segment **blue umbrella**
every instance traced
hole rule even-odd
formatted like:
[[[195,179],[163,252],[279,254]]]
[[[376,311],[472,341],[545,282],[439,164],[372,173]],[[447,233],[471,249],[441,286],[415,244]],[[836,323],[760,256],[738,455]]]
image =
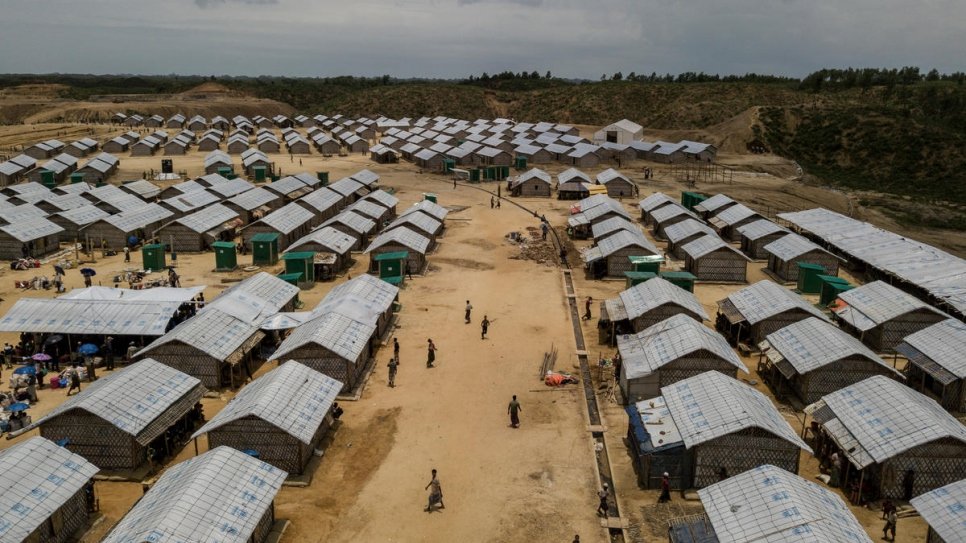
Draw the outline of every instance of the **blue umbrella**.
[[[15,374],[36,375],[36,368],[32,365],[27,366],[23,366],[16,369],[12,372]]]
[[[79,270],[81,271],[82,275],[89,276],[94,276],[96,275],[96,271],[94,269],[90,268],[83,268]]]
[[[92,355],[98,352],[99,348],[96,345],[89,343],[81,345],[78,349],[78,353],[82,355]]]
[[[19,403],[14,403],[8,406],[5,410],[11,412],[17,412],[26,411],[30,407],[28,403],[17,402]]]

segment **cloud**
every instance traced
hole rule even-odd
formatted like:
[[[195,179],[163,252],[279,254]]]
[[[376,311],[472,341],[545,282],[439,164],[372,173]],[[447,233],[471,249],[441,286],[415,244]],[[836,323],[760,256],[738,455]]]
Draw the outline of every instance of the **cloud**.
[[[494,3],[507,3],[520,5],[530,7],[538,7],[543,4],[543,0],[457,0],[457,5],[461,6],[485,3],[493,4]]]
[[[225,5],[230,2],[249,5],[259,5],[278,4],[280,0],[194,0],[194,3],[199,7],[203,9]]]

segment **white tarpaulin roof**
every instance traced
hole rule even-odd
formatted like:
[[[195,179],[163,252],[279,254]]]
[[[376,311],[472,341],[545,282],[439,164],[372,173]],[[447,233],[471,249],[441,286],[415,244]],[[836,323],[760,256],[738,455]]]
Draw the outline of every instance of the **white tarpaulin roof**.
[[[684,357],[699,356],[699,351],[705,351],[731,364],[747,374],[748,370],[721,335],[686,315],[678,314],[649,327],[639,333],[618,338],[618,347],[622,358],[624,371],[627,379],[639,378],[652,374],[667,364]]]
[[[137,301],[172,302],[184,303],[189,301],[205,290],[205,285],[184,288],[160,287],[140,290],[125,289],[99,286],[94,286],[86,288],[78,288],[60,296],[58,299],[87,300],[114,300]]]
[[[313,312],[306,311],[304,312],[281,312],[268,317],[263,320],[260,326],[261,330],[281,330],[295,328],[316,316]]]
[[[946,542],[961,542],[966,540],[966,478],[913,498],[910,502],[936,533]]]
[[[81,335],[126,335],[159,336],[164,334],[168,323],[180,306],[182,302],[170,302],[127,300],[40,299],[25,298],[17,301],[0,321],[0,332],[20,332],[55,333]]]

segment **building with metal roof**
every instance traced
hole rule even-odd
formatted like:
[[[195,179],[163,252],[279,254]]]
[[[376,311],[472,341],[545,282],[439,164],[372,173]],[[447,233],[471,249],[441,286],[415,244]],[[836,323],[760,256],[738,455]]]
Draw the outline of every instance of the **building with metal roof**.
[[[88,522],[91,509],[87,490],[93,486],[93,476],[99,471],[97,467],[82,457],[42,437],[35,436],[0,452],[0,473],[5,474],[0,485],[0,511],[4,511],[0,523],[0,541],[20,542],[37,541],[60,543],[72,540]]]
[[[287,476],[286,472],[244,453],[228,447],[220,447],[168,468],[136,504],[113,528],[104,539],[102,543],[127,543],[147,541],[176,542],[265,543],[275,521],[274,499]]]
[[[626,230],[636,234],[643,234],[639,226],[623,217],[614,217],[597,223],[591,226],[591,235],[595,241],[599,241],[622,230]]]
[[[160,194],[161,190],[158,186],[145,179],[133,180],[135,181],[126,182],[120,185],[120,189],[125,191],[146,201],[152,200]]]
[[[801,449],[811,453],[810,448],[797,434],[767,396],[745,383],[716,371],[709,371],[661,388],[662,396],[632,404],[626,408],[629,418],[629,442],[638,465],[639,480],[646,489],[658,487],[663,472],[669,473],[672,488],[703,488],[730,476],[736,475],[765,464],[772,464],[797,474]]]
[[[613,168],[609,168],[597,174],[596,179],[596,184],[603,185],[607,188],[608,197],[621,199],[626,196],[631,197],[636,196],[638,192],[638,187],[626,176]]]
[[[176,452],[177,443],[171,441],[166,432],[186,439],[198,417],[195,407],[206,391],[199,380],[152,359],[144,359],[94,382],[26,427],[24,431],[39,427],[41,436],[56,442],[65,440],[67,449],[82,456],[102,469],[135,470],[150,460],[151,451],[160,459]]]
[[[17,220],[9,224],[0,226],[0,259],[7,260],[15,260],[24,256],[39,258],[59,250],[59,235],[63,232],[63,228],[48,219],[41,217],[30,217],[23,220]]]
[[[763,250],[768,256],[768,269],[776,276],[785,281],[793,282],[798,280],[799,272],[799,263],[805,263],[819,265],[824,268],[824,274],[834,276],[838,275],[839,260],[836,256],[801,236],[793,233],[789,233],[764,246]]]
[[[390,220],[396,216],[396,208],[399,202],[399,199],[388,192],[381,190],[375,190],[363,198],[363,200],[370,201],[382,206],[388,210],[387,218]]]
[[[684,314],[676,314],[654,324],[639,332],[618,337],[617,344],[621,359],[621,372],[617,379],[626,403],[634,403],[660,395],[661,388],[708,371],[716,371],[734,378],[739,370],[748,373],[747,369],[723,337],[694,319]]]
[[[697,219],[688,218],[684,220],[668,226],[664,230],[664,235],[668,242],[667,248],[669,253],[678,259],[682,260],[686,257],[683,246],[701,237],[708,236],[717,236],[713,229]]]
[[[694,210],[701,218],[706,219],[739,203],[725,194],[716,194],[695,205]]]
[[[291,176],[287,176],[264,186],[269,190],[275,192],[288,200],[295,200],[311,192],[313,188],[307,185],[298,178]]]
[[[649,219],[651,223],[654,234],[657,239],[666,239],[666,229],[671,226],[680,222],[690,219],[697,220],[697,216],[679,204],[675,203],[672,205],[665,205],[652,210],[649,214]]]
[[[680,205],[676,200],[660,192],[657,192],[646,197],[639,202],[638,207],[641,211],[641,220],[646,224],[653,223],[651,217],[651,213],[656,210],[669,205]]]
[[[936,309],[917,298],[883,281],[875,281],[839,294],[838,299],[844,304],[832,312],[841,326],[861,339],[864,343],[877,352],[894,351],[897,345],[907,336],[946,319],[948,315]]]
[[[912,499],[910,503],[928,524],[929,528],[926,538],[927,543],[942,543],[963,542],[966,532],[966,478],[933,490]]]
[[[343,386],[341,382],[290,359],[247,385],[220,411],[191,437],[196,438],[207,433],[209,449],[225,446],[245,452],[256,451],[259,459],[293,475],[301,474],[333,421],[331,410],[337,395]]]
[[[654,256],[661,255],[661,251],[648,239],[643,234],[626,230],[622,230],[612,235],[600,240],[595,247],[591,247],[583,253],[582,257],[589,272],[594,277],[600,277],[607,276],[624,278],[624,272],[632,270],[632,266],[629,256]]]
[[[96,221],[108,217],[110,214],[92,204],[87,205],[56,213],[50,216],[49,220],[64,229],[59,235],[59,239],[67,241],[72,241],[76,240],[80,237],[79,232],[83,227]]]
[[[673,543],[716,543],[720,541],[738,543],[812,541],[872,543],[865,530],[843,500],[832,491],[778,467],[766,464],[697,491],[706,512],[698,517],[686,517],[669,520],[669,540]]]
[[[305,208],[312,212],[313,216],[311,223],[313,228],[332,218],[343,209],[348,201],[346,197],[326,187],[321,187],[303,196],[296,201]]]
[[[350,178],[343,178],[328,186],[328,188],[338,193],[344,197],[347,205],[353,203],[366,194],[370,192],[365,185]]]
[[[362,380],[370,355],[370,342],[376,331],[376,325],[335,312],[326,312],[315,317],[292,330],[278,348],[269,358],[273,360],[289,359],[294,360],[343,383],[343,390],[351,390]]]
[[[512,196],[533,197],[551,197],[551,191],[552,179],[549,174],[537,168],[533,168],[522,174],[510,182],[510,192]]]
[[[62,297],[58,298],[20,298],[0,320],[0,331],[74,335],[79,337],[87,335],[96,336],[106,335],[119,336],[159,336],[164,334],[171,319],[181,305],[180,301],[165,302],[122,299],[110,300],[74,299]]]
[[[156,231],[156,235],[162,240],[170,244],[175,252],[203,252],[209,250],[215,241],[229,241],[234,239],[237,229],[242,223],[237,212],[221,203],[217,203],[176,219],[162,226]]]
[[[966,412],[966,357],[961,355],[966,352],[966,324],[954,319],[946,319],[907,336],[894,348],[898,353],[907,358],[908,362],[904,370],[908,385],[922,393],[934,397],[946,409],[959,412]]]
[[[312,231],[308,234],[292,243],[285,252],[301,252],[310,251],[318,254],[329,254],[333,256],[335,261],[331,263],[330,275],[338,273],[348,268],[352,263],[351,251],[358,241],[355,237],[329,226],[323,226]],[[326,275],[316,272],[316,279]]]
[[[378,263],[373,257],[380,254],[407,251],[407,270],[411,273],[418,273],[422,271],[426,263],[426,257],[432,241],[426,237],[405,226],[401,226],[381,233],[372,240],[364,252],[370,254],[369,272],[374,274],[378,269]]]
[[[93,222],[81,229],[81,235],[90,237],[96,244],[119,250],[127,244],[130,237],[134,236],[141,240],[145,239],[167,219],[173,215],[172,211],[156,203],[147,203],[137,208],[104,218]]]
[[[621,335],[637,333],[674,315],[683,314],[699,322],[709,318],[701,304],[693,294],[658,276],[622,291],[616,299],[603,301],[601,308],[601,321],[598,328],[611,328],[611,338],[615,339]]]
[[[791,232],[787,229],[780,226],[773,222],[766,219],[761,219],[746,224],[736,229],[740,236],[741,250],[750,258],[758,260],[763,259],[768,259],[769,253],[765,251],[764,247],[784,236]]]
[[[101,186],[90,188],[89,190],[82,192],[82,195],[100,208],[113,214],[122,213],[143,207],[146,202],[141,198],[112,184],[105,184]]]
[[[284,251],[290,243],[306,235],[311,230],[311,222],[314,216],[312,212],[296,202],[290,202],[285,206],[250,224],[242,230],[243,239],[246,246],[250,245],[252,237],[260,233],[279,233],[278,249]]]
[[[393,320],[395,304],[398,300],[399,288],[387,282],[368,274],[358,276],[335,287],[328,293],[313,311],[315,313],[324,313],[330,311],[340,312],[348,306],[359,306],[355,308],[350,308],[350,311],[358,310],[345,315],[376,325],[375,341],[387,332]],[[374,344],[371,349],[376,349]]]
[[[746,282],[748,257],[716,235],[705,235],[697,238],[680,247],[685,256],[685,265],[684,270],[692,274],[699,280],[721,282]]]
[[[260,324],[265,318],[279,312],[293,311],[299,290],[297,286],[291,284],[267,272],[259,272],[225,290],[222,294],[208,303],[199,313],[205,312],[211,309],[215,309],[233,316],[245,322],[256,325]]]
[[[192,213],[220,201],[222,196],[206,188],[201,188],[198,190],[194,190],[184,194],[163,199],[159,203],[172,212],[175,219]]]
[[[966,426],[944,410],[938,403],[894,380],[881,376],[874,376],[826,395],[804,409],[820,426],[817,440],[829,451],[835,450],[848,461],[842,480],[843,488],[858,487],[856,495],[861,503],[869,495],[872,499],[885,498],[906,500],[962,479],[966,471]]]
[[[626,119],[624,119],[609,125],[594,133],[593,141],[598,142],[609,142],[618,143],[626,145],[636,140],[640,140],[643,136],[643,126]]]
[[[361,250],[366,244],[370,235],[376,231],[377,223],[370,218],[359,213],[352,211],[347,208],[322,224],[323,227],[331,227],[353,237],[357,241],[352,250]]]
[[[428,250],[431,250],[435,247],[437,237],[443,234],[444,224],[431,216],[423,213],[407,213],[397,218],[386,226],[384,231],[389,231],[396,228],[405,227],[428,238],[431,242]]]
[[[709,224],[714,227],[722,238],[731,241],[740,241],[740,235],[737,229],[746,224],[759,220],[763,218],[760,214],[742,204],[738,203],[724,209],[708,219]]]
[[[135,357],[154,359],[199,380],[208,389],[234,387],[235,383],[243,383],[247,377],[252,377],[257,367],[255,351],[265,336],[257,326],[216,309],[201,312],[180,324],[138,352]]]
[[[245,224],[249,224],[257,221],[266,216],[283,205],[283,199],[279,195],[260,186],[257,186],[252,189],[227,199],[223,201],[224,205],[237,211]]]
[[[756,346],[769,334],[788,325],[813,316],[825,320],[829,320],[823,313],[797,294],[769,280],[763,280],[734,292],[724,299],[717,302],[716,328],[735,342],[748,342],[749,348]]]
[[[417,203],[404,210],[400,215],[404,215],[417,212],[424,213],[444,223],[447,216],[448,216],[449,210],[442,206],[441,206],[434,202],[427,200],[422,200]]]
[[[875,375],[880,375],[895,379],[902,379],[902,375],[855,338],[828,322],[812,317],[788,325],[770,334],[759,346],[764,356],[760,361],[758,370],[763,379],[771,385],[777,397],[783,397],[787,390],[792,393],[805,404],[813,403],[825,395]]]
[[[934,300],[945,309],[956,312],[961,318],[966,312],[966,261],[934,247],[822,208],[798,212],[779,214],[779,218],[793,225],[799,230],[841,255],[846,256],[853,265],[866,266],[867,272],[878,278],[890,278],[903,282],[906,288],[924,299]]]

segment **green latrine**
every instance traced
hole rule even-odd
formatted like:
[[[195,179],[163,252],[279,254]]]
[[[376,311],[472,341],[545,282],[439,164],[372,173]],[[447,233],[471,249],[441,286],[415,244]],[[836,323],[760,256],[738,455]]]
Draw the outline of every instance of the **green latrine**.
[[[315,278],[314,269],[314,262],[315,252],[309,251],[293,252],[283,254],[282,258],[285,264],[285,273],[288,274],[300,273],[301,277],[300,281],[308,283],[314,282]]]
[[[408,251],[396,251],[398,252],[381,253],[372,257],[378,264],[380,279],[395,285],[402,283],[404,276],[405,268],[405,264],[408,257]]]
[[[660,268],[664,261],[664,257],[660,255],[653,255],[633,256],[628,256],[631,266],[633,272],[651,272],[657,275],[660,271]]]
[[[469,181],[472,182],[479,182],[480,180],[480,170],[475,168],[469,170]]]
[[[798,272],[797,288],[800,293],[821,293],[822,282],[818,277],[824,275],[826,271],[824,267],[820,265],[804,262],[797,262]]]
[[[329,171],[316,171],[317,177],[323,187],[328,186],[329,180]]]
[[[850,290],[855,287],[844,279],[839,277],[826,275],[819,275],[818,278],[821,282],[820,297],[820,304],[827,305],[836,300],[840,293]]]
[[[85,178],[85,174],[80,172],[75,172],[70,175],[70,183],[72,184],[84,182]]]
[[[142,268],[146,270],[151,270],[158,271],[166,268],[166,257],[164,247],[162,244],[149,244],[142,246],[141,250],[142,256]]]
[[[660,273],[660,277],[677,286],[689,292],[694,292],[694,285],[697,278],[694,274],[684,271],[666,271]]]
[[[231,167],[219,167],[217,171],[218,174],[226,178],[233,173],[233,171]]]
[[[644,272],[628,271],[624,273],[626,280],[626,288],[630,288],[636,285],[647,281],[657,276],[657,274],[653,272]]]
[[[430,201],[434,203],[438,203],[438,199],[436,194],[434,193],[424,193],[423,196],[424,196],[424,200],[426,200]]]
[[[56,181],[54,172],[50,170],[45,170],[40,171],[41,177],[41,183],[48,188],[52,188],[56,186]]]
[[[264,166],[254,166],[252,169],[254,174],[254,178],[255,182],[261,183],[266,181],[267,175],[267,168]]]
[[[215,271],[231,271],[237,269],[237,260],[236,247],[233,242],[222,241],[218,241],[211,244],[215,254]]]
[[[690,211],[693,211],[694,206],[706,200],[709,196],[694,192],[686,191],[682,192],[681,201],[682,206],[683,206]]]
[[[515,170],[525,170],[527,167],[528,159],[524,156],[516,156],[515,159]]]
[[[273,265],[277,263],[279,251],[279,242],[280,234],[272,232],[270,233],[260,233],[256,234],[251,238],[253,261],[253,265]]]
[[[498,166],[499,171],[500,179],[505,179],[509,178],[510,174],[510,166]]]
[[[302,276],[302,272],[297,272],[295,273],[282,273],[277,275],[277,277],[290,284],[297,286],[300,281]]]
[[[455,167],[457,165],[456,164],[455,160],[451,159],[445,159],[443,160],[444,172],[447,173],[451,173]]]

